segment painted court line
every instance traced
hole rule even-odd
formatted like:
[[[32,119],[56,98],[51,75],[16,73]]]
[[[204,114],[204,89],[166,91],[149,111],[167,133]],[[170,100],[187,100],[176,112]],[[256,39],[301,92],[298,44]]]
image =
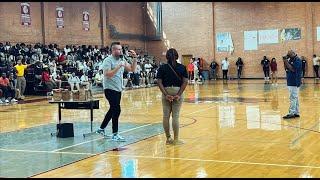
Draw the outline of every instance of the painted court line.
[[[271,166],[286,167],[301,168],[305,168],[320,169],[320,166],[315,166],[301,165],[287,164],[283,164],[265,163],[253,162],[237,161],[233,161],[215,160],[202,159],[184,158],[165,157],[147,156],[129,155],[106,155],[112,157],[110,156],[117,157],[115,156],[122,157],[141,158],[161,159],[172,160],[179,160],[192,161],[207,162],[226,163],[235,164],[254,165]]]
[[[15,152],[23,152],[38,153],[52,153],[63,154],[67,154],[80,155],[78,154],[83,155],[95,155],[97,154],[89,153],[84,153],[68,152],[58,152],[46,151],[30,150],[24,150],[10,149],[6,149],[0,148],[0,151]]]
[[[55,152],[70,148],[71,147],[73,147],[84,144],[98,140],[105,138],[103,137],[99,137],[101,138],[92,139],[94,140],[87,141],[80,143],[69,146],[62,148],[54,150],[51,152]],[[154,123],[151,123],[137,127],[127,130],[120,132],[119,133],[119,134],[131,131],[137,129],[148,126],[152,125]],[[204,109],[196,111],[186,114],[186,115],[190,115],[198,112],[204,111],[210,109],[215,108],[215,106],[214,106]]]
[[[213,107],[210,107],[196,111],[186,114],[184,115],[190,115],[195,113],[204,111],[209,109],[216,108],[216,106],[211,106]]]
[[[1,151],[16,152],[27,152],[44,153],[56,153],[73,154],[90,155],[95,155],[97,154],[89,153],[84,153],[66,152],[57,152],[59,151],[73,147],[77,146],[91,142],[102,139],[104,139],[104,137],[99,137],[101,138],[92,139],[94,140],[87,141],[80,143],[69,146],[62,148],[51,151],[42,151],[28,150],[24,150],[6,149],[0,148]],[[119,132],[119,134],[132,131],[137,129],[152,125],[154,123],[150,123],[145,125],[139,126],[134,128]],[[190,115],[199,112],[204,111],[215,107],[210,107],[208,108],[196,111],[187,114],[185,115]]]
[[[299,136],[293,140],[292,140],[291,144],[295,144],[297,142],[299,142],[297,141],[304,137],[307,133],[310,133],[310,131],[306,131]],[[309,128],[312,130],[317,126],[319,125],[319,122],[317,122],[312,126]]]
[[[87,141],[80,143],[69,146],[62,148],[51,151],[51,152],[55,152],[66,149],[80,145],[95,141],[98,140],[106,138],[104,137],[99,137],[101,138],[92,139],[94,140]],[[127,129],[129,130],[119,132],[119,134],[132,131],[133,130],[134,130],[144,127],[152,125],[154,123],[149,123],[151,124],[148,124],[140,126],[130,129]]]

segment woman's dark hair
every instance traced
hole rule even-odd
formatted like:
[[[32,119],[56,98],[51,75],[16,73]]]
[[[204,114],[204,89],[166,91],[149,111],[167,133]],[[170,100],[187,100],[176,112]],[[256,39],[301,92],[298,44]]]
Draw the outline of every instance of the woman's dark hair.
[[[170,66],[174,66],[176,65],[176,61],[179,57],[178,52],[175,50],[177,49],[171,48],[168,50],[167,50],[166,54],[166,58],[168,62],[168,64],[172,65]]]

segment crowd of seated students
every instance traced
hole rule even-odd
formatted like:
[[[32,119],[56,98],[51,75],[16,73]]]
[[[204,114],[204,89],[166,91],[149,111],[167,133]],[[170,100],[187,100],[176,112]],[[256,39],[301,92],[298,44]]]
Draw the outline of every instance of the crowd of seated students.
[[[83,86],[89,90],[93,85],[102,88],[103,74],[100,68],[103,62],[103,59],[111,54],[111,50],[108,46],[100,48],[98,46],[84,45],[79,46],[73,45],[67,45],[63,48],[56,44],[45,45],[40,43],[33,44],[17,43],[13,46],[9,41],[4,44],[0,42],[0,75],[3,75],[2,80],[0,77],[0,104],[4,103],[15,102],[24,99],[26,90],[31,91],[36,95],[39,91],[51,92],[56,88],[67,88],[71,90],[78,89]],[[152,58],[146,55],[142,56],[138,56],[138,67],[136,71],[132,73],[125,72],[124,76],[126,81],[124,86],[131,87],[147,87],[155,83],[155,74],[158,67]],[[123,51],[124,59],[129,60],[128,51],[128,47],[123,47]],[[12,79],[9,84],[11,92],[9,91],[7,79]]]

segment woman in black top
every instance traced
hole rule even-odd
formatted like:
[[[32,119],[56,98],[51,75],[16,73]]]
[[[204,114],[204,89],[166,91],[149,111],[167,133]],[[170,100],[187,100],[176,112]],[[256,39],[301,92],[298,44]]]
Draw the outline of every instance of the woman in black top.
[[[163,128],[164,128],[167,140],[166,139],[166,144],[172,144],[176,145],[183,144],[183,141],[179,140],[179,115],[183,99],[182,95],[187,85],[188,81],[188,76],[187,71],[185,66],[177,62],[178,56],[179,58],[177,51],[171,47],[166,54],[167,64],[161,65],[157,73],[157,82],[160,89],[162,93],[163,119]],[[171,112],[172,114],[172,126],[174,134],[174,138],[172,139],[170,134],[170,130],[169,121]]]

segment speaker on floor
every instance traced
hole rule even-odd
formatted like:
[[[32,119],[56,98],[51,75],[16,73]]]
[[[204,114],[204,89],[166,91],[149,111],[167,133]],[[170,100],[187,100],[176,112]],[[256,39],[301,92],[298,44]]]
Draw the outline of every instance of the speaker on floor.
[[[74,134],[73,123],[60,123],[62,124],[57,124],[57,137],[62,138],[74,137]]]

